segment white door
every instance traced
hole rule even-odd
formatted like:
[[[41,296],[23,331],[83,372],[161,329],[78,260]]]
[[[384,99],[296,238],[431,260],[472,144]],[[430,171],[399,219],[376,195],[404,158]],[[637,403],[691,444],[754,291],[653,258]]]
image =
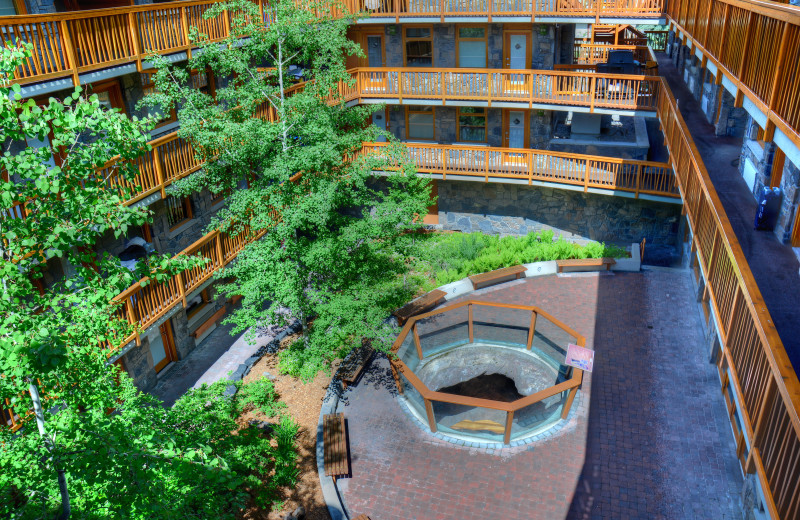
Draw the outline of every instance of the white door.
[[[381,130],[387,131],[386,110],[382,108],[374,112],[371,117],[373,124]],[[386,142],[386,137],[382,136],[377,139],[377,142]]]
[[[508,148],[526,148],[526,143],[524,142],[525,132],[525,113],[522,111],[508,111]]]
[[[509,37],[509,43],[510,47],[509,52],[508,68],[513,69],[524,69],[528,68],[526,63],[527,51],[527,36],[524,34],[511,34]]]

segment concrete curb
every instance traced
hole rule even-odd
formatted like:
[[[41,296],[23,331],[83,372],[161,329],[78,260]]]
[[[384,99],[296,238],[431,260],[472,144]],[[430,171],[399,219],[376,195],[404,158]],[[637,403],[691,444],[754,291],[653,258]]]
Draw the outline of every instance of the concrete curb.
[[[270,345],[278,344],[287,336],[298,331],[300,327],[299,320],[295,320],[281,331],[264,347],[251,356],[238,366],[236,370],[228,375],[228,380],[233,382],[242,380],[249,372],[254,364],[263,357],[264,351],[270,352]],[[229,385],[226,389],[226,395],[233,396],[237,391],[235,385]]]

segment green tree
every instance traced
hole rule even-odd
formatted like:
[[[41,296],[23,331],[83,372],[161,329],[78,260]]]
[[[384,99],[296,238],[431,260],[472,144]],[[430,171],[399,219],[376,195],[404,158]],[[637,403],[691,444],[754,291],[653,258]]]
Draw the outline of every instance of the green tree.
[[[214,192],[229,192],[226,205],[213,224],[240,233],[266,233],[262,239],[247,246],[234,264],[218,274],[226,293],[243,295],[243,306],[229,318],[238,332],[265,320],[278,320],[278,309],[286,308],[303,323],[304,341],[282,354],[283,367],[308,378],[364,339],[386,345],[387,329],[382,322],[387,310],[408,296],[408,289],[396,281],[405,269],[403,234],[420,226],[417,216],[425,213],[431,197],[427,181],[418,178],[403,146],[368,122],[376,106],[349,106],[340,94],[355,83],[345,68],[345,55],[363,55],[359,46],[345,37],[350,20],[332,15],[344,7],[328,0],[305,2],[298,8],[293,0],[280,0],[264,7],[265,25],[256,6],[244,0],[217,3],[205,16],[232,16],[231,36],[221,43],[209,43],[203,34],[191,32],[200,49],[183,69],[154,56],[158,70],[155,81],[160,93],[147,100],[164,108],[179,105],[180,134],[193,142],[207,167],[177,185],[179,190],[190,191],[205,187]],[[191,87],[188,69],[206,70],[233,79],[216,91],[216,99]],[[389,141],[380,154],[361,155],[362,143],[382,139]],[[302,67],[305,84],[290,89],[290,64]],[[251,228],[236,227],[246,214]],[[236,189],[246,179],[249,189]]]
[[[118,236],[149,218],[147,209],[124,206],[125,193],[109,188],[109,176],[116,175],[132,181],[136,173],[134,159],[145,150],[150,121],[131,120],[119,112],[103,109],[96,96],[86,96],[79,90],[64,100],[50,99],[45,107],[21,98],[19,85],[11,85],[12,73],[27,51],[10,43],[0,49],[0,133],[3,137],[0,189],[0,402],[7,413],[12,408],[21,427],[15,430],[0,424],[0,518],[231,518],[249,499],[248,489],[271,501],[276,486],[290,484],[294,477],[293,432],[297,429],[285,419],[277,429],[278,447],[272,448],[270,439],[251,428],[240,429],[235,421],[249,401],[269,410],[275,395],[266,389],[244,392],[248,400],[226,397],[224,383],[192,392],[166,411],[157,400],[138,391],[127,376],[108,364],[109,346],[115,346],[130,332],[127,324],[116,319],[112,298],[146,273],[156,280],[197,263],[192,258],[174,262],[159,256],[132,273],[107,254],[95,254],[92,247],[108,232]],[[41,283],[49,265],[59,258],[71,266],[66,276],[48,284]],[[98,170],[118,155],[119,159],[110,167]]]

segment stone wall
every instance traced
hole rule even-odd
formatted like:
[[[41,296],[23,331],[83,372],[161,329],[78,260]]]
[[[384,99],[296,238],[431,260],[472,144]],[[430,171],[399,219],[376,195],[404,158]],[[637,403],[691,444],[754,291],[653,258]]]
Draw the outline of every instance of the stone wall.
[[[756,141],[759,125],[748,115],[740,158],[739,165],[739,171],[745,178],[752,193],[757,200],[758,195],[764,186],[769,186],[773,160],[776,147],[775,143]],[[756,170],[754,182],[745,176],[745,171],[748,161],[754,166]]]
[[[450,144],[459,141],[458,136],[457,115],[458,109],[454,107],[435,106],[434,124],[435,130],[435,142],[442,144]],[[533,149],[547,149],[552,136],[552,112],[545,110],[530,111],[530,132],[529,147]],[[498,147],[503,146],[503,128],[502,109],[488,108],[487,113],[487,146]],[[401,140],[407,140],[405,115],[407,106],[389,106],[389,115],[388,119],[389,131],[397,138]]]
[[[552,70],[555,62],[556,46],[556,31],[553,24],[513,24],[513,29],[532,30],[530,68]],[[457,28],[456,24],[433,24],[433,66],[437,68],[454,68],[458,66],[456,51]],[[386,67],[402,67],[404,50],[403,43],[403,25],[386,24],[384,29],[386,62]],[[487,45],[488,54],[487,67],[496,69],[503,68],[503,34],[504,24],[488,24]]]
[[[678,205],[557,189],[509,184],[449,181],[438,181],[438,195],[439,222],[444,229],[466,232],[480,231],[488,234],[523,235],[532,231],[551,230],[571,240],[594,240],[626,244],[647,238],[646,259],[648,263],[670,264],[677,251],[680,209]]]
[[[800,202],[800,169],[787,159],[785,162],[780,186],[783,193],[782,206],[774,233],[781,242],[786,243],[790,242],[792,232]]]

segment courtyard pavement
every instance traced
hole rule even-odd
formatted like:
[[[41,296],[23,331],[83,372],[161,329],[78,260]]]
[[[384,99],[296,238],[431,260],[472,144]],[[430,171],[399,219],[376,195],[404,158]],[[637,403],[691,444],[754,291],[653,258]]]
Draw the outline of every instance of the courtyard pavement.
[[[680,109],[705,165],[766,304],[778,332],[795,370],[800,372],[800,307],[796,304],[800,290],[800,277],[798,260],[790,246],[780,242],[771,231],[754,231],[753,222],[757,205],[756,201],[738,169],[738,165],[743,141],[742,137],[716,136],[712,125],[708,123],[698,101],[693,97],[670,59],[664,53],[658,53],[659,73],[666,78],[678,102]]]
[[[508,520],[605,519],[741,519],[739,494],[742,482],[716,368],[708,363],[699,313],[694,299],[689,270],[651,270],[640,273],[555,275],[517,281],[475,292],[465,298],[539,306],[587,337],[587,346],[596,350],[594,373],[587,375],[576,402],[578,408],[555,434],[525,446],[495,450],[465,447],[435,438],[410,417],[399,403],[385,357],[375,360],[357,386],[348,388],[339,407],[347,417],[353,476],[336,481],[351,515],[366,514],[373,520],[460,520],[496,518]]]

